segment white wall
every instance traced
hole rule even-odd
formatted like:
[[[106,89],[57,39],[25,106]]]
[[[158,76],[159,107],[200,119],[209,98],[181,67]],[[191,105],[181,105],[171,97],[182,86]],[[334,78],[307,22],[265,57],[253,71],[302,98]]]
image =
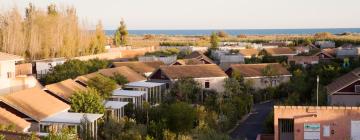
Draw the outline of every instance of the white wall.
[[[255,89],[264,89],[270,86],[270,85],[269,81],[268,83],[264,83],[264,82],[263,78],[257,77],[259,78],[244,78],[245,81],[248,81],[252,83],[252,87]],[[273,86],[277,86],[281,84],[281,83],[285,83],[290,81],[290,77],[292,76],[284,76],[286,77],[282,77],[278,78],[276,84],[273,84]]]
[[[36,68],[37,74],[47,74],[45,73],[49,72],[49,70],[57,65],[63,64],[66,61],[64,60],[60,60],[62,61],[58,61],[42,62],[36,62]]]
[[[228,77],[210,77],[206,78],[195,78],[194,80],[200,83],[203,89],[205,89],[205,82],[209,81],[210,85],[210,86],[209,90],[210,89],[216,90],[218,92],[222,92],[224,91],[224,87],[225,79]]]

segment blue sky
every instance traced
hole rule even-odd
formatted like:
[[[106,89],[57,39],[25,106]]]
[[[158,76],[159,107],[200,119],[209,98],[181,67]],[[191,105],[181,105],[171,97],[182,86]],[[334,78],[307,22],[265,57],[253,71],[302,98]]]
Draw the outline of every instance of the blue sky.
[[[95,25],[100,19],[106,29],[115,29],[118,25],[121,18],[125,19],[129,29],[256,29],[307,28],[349,28],[360,27],[360,0],[47,0],[0,0],[0,10],[5,10],[11,8],[15,5],[23,12],[29,2],[34,3],[37,7],[44,8],[51,3],[62,5],[74,6],[77,10],[78,16],[82,19],[90,22],[91,26]]]

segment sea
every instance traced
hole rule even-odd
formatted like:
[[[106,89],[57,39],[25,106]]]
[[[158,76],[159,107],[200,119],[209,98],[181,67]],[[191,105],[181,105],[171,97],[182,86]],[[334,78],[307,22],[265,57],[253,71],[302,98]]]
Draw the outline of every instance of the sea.
[[[231,35],[238,35],[242,34],[249,35],[281,35],[296,34],[301,35],[310,34],[314,34],[320,32],[329,32],[334,34],[351,33],[360,33],[360,28],[316,28],[312,29],[224,29],[226,30],[219,29],[215,29],[193,30],[188,29],[178,30],[128,30],[130,35],[144,35],[148,34],[159,35],[178,35],[191,36],[195,36],[208,35],[215,31],[224,31]],[[105,30],[106,35],[110,36],[114,34],[116,30]]]

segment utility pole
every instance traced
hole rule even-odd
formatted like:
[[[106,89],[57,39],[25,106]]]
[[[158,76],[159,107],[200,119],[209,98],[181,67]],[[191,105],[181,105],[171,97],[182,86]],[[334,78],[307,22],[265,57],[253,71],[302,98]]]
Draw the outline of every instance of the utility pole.
[[[318,99],[319,101],[319,93],[318,95],[319,89],[319,76],[317,74],[317,107],[319,102]]]

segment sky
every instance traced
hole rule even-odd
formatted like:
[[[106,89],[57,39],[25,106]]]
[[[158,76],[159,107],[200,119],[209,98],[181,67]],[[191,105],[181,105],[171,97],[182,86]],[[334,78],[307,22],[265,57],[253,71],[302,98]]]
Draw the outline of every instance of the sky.
[[[36,7],[43,8],[52,3],[63,6],[72,6],[76,8],[79,18],[90,23],[90,27],[93,27],[101,19],[104,28],[109,30],[117,28],[121,19],[124,19],[129,29],[135,30],[138,29],[191,29],[291,29],[314,28],[360,28],[360,0],[0,0],[0,12],[9,9],[15,6],[20,9],[22,13],[29,2],[33,3]]]

